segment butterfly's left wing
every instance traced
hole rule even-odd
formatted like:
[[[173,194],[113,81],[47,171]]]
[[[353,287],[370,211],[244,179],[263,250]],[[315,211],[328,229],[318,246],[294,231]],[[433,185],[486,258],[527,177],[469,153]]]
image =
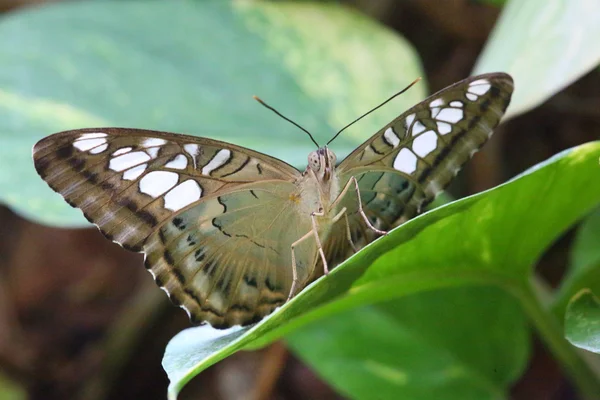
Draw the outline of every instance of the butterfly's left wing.
[[[300,172],[284,162],[254,151],[221,141],[185,135],[139,129],[121,128],[92,128],[61,132],[42,139],[34,146],[33,155],[36,169],[40,176],[71,205],[81,209],[88,220],[97,225],[106,237],[133,251],[141,251],[144,241],[158,226],[186,208],[217,192],[223,192],[242,183],[271,180],[293,181],[300,176]]]
[[[294,196],[301,173],[284,162],[248,149],[211,139],[154,131],[119,128],[96,128],[62,132],[43,139],[34,146],[33,153],[36,169],[42,178],[70,204],[81,209],[88,220],[96,224],[105,236],[130,250],[146,252],[146,266],[153,274],[158,285],[168,292],[172,301],[186,309],[194,323],[208,322],[216,328],[255,322],[286,301],[292,286],[291,244],[312,229],[310,219],[299,213]],[[295,249],[297,271],[300,283],[305,282],[312,271],[317,253],[314,242],[305,241]]]
[[[443,89],[410,109],[382,129],[360,146],[339,164],[337,169],[342,186],[353,176],[357,179],[365,212],[374,226],[383,230],[388,230],[413,217],[439,193],[444,189],[460,169],[489,138],[503,115],[509,103],[513,89],[512,77],[503,73],[491,73],[468,78]],[[359,244],[369,242],[363,237],[370,235],[358,214],[356,194],[351,192],[340,204],[348,208],[353,239]],[[339,221],[328,245],[330,257],[336,259],[335,254],[345,252],[344,223]]]

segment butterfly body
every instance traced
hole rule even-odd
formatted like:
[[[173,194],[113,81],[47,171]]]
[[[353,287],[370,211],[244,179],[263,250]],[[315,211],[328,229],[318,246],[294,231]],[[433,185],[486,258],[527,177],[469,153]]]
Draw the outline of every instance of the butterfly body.
[[[488,139],[507,107],[513,90],[512,80],[507,74],[495,73],[465,79],[435,94],[402,114],[379,131],[338,164],[334,153],[326,145],[310,153],[306,169],[302,172],[280,160],[233,144],[194,136],[127,128],[94,128],[61,132],[42,139],[34,146],[33,155],[36,169],[42,178],[70,204],[81,209],[88,220],[97,225],[105,236],[130,250],[145,253],[147,268],[174,303],[184,308],[194,323],[208,323],[219,328],[256,323],[301,290],[316,275],[325,272],[386,231],[413,217],[445,187],[463,165]]]

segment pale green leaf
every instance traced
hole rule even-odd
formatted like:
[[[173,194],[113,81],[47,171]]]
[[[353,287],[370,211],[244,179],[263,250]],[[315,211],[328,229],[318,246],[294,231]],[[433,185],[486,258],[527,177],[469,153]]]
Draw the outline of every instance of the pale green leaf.
[[[596,353],[600,354],[600,300],[591,291],[586,289],[577,294],[571,301],[568,306],[565,316],[565,336],[572,344],[580,348]]]
[[[581,0],[577,1],[563,0],[511,0],[506,4],[489,40],[474,69],[474,74],[496,71],[502,71],[512,75],[515,82],[515,91],[506,117],[511,117],[525,112],[539,105],[568,85],[600,64],[600,47],[597,43],[600,32],[600,3],[596,0]]]
[[[322,144],[341,127],[422,75],[413,49],[401,38],[355,11],[333,4],[199,1],[150,2],[64,2],[5,15],[0,21],[0,61],[3,65],[0,82],[0,199],[18,211],[40,222],[71,226],[86,223],[81,213],[72,209],[36,175],[31,158],[31,148],[38,139],[61,130],[98,126],[122,126],[188,133],[225,140],[270,154],[303,168],[308,154],[315,147],[304,133],[263,108],[251,98],[257,95],[311,131]],[[332,144],[340,158],[385,124],[424,97],[425,85],[419,84],[386,107],[352,128]]]

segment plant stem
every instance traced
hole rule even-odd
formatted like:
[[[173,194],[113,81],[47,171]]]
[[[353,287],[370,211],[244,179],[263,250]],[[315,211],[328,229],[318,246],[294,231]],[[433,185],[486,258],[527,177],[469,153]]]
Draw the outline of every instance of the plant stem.
[[[564,337],[561,325],[550,311],[544,308],[540,298],[532,285],[521,285],[521,289],[516,294],[529,317],[541,337],[555,357],[560,363],[566,373],[577,387],[581,395],[586,399],[597,399],[600,394],[600,379],[585,361],[577,353],[578,350],[567,341]]]

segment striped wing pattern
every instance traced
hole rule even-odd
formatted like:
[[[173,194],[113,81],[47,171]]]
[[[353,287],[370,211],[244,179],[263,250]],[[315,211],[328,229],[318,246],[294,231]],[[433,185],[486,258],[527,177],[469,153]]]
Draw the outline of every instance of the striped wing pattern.
[[[190,136],[143,130],[112,128],[100,128],[68,131],[46,137],[34,146],[33,155],[36,169],[42,178],[71,205],[82,209],[86,218],[97,225],[106,237],[133,251],[140,251],[146,238],[156,227],[184,208],[217,191],[221,191],[236,183],[270,179],[293,180],[300,173],[292,167],[276,159],[226,143]]]
[[[172,301],[186,308],[192,320],[207,321],[216,326],[249,323],[261,318],[286,299],[291,285],[290,271],[281,267],[290,265],[290,246],[293,240],[284,236],[280,246],[287,247],[285,253],[279,246],[274,253],[265,250],[271,234],[279,234],[268,229],[268,224],[287,226],[268,214],[258,218],[260,207],[251,208],[252,201],[283,202],[273,206],[283,210],[300,172],[283,162],[259,153],[222,142],[190,136],[143,130],[114,128],[99,128],[62,132],[43,139],[34,146],[33,155],[36,169],[42,178],[70,204],[81,209],[88,220],[97,225],[105,236],[132,251],[143,251],[147,255],[146,264],[160,286],[167,290]],[[316,250],[309,249],[299,254],[304,269],[308,267]],[[239,227],[250,217],[253,225],[251,232]],[[285,209],[280,218],[293,219],[292,209]],[[299,229],[310,230],[310,221],[295,224]],[[232,279],[245,282],[248,287],[232,287]],[[236,229],[237,237],[231,238],[231,229]],[[229,225],[228,231],[217,227]],[[266,224],[262,229],[259,220]]]
[[[269,181],[243,185],[226,194],[214,196],[179,214],[150,235],[144,247],[147,257],[147,263],[158,284],[166,290],[173,302],[188,311],[192,322],[208,321],[213,327],[225,328],[235,325],[246,325],[260,320],[286,301],[291,289],[292,277],[290,245],[296,240],[311,229],[310,218],[299,218],[293,203],[289,202],[289,195],[296,188],[292,183]],[[301,282],[306,282],[313,270],[317,253],[315,240],[303,242],[296,250],[298,274]]]
[[[513,89],[513,81],[509,75],[502,73],[493,73],[468,78],[444,89],[411,108],[378,132],[359,147],[340,163],[338,170],[342,184],[346,182],[353,176],[357,179],[365,212],[374,226],[383,230],[389,230],[415,216],[445,188],[462,167],[486,142],[499,122],[509,104]],[[375,238],[373,232],[368,230],[358,213],[356,195],[346,197],[343,203],[350,211],[350,223],[355,243],[360,247]],[[338,223],[328,245],[330,257],[344,260],[350,247],[344,242],[343,224]]]

